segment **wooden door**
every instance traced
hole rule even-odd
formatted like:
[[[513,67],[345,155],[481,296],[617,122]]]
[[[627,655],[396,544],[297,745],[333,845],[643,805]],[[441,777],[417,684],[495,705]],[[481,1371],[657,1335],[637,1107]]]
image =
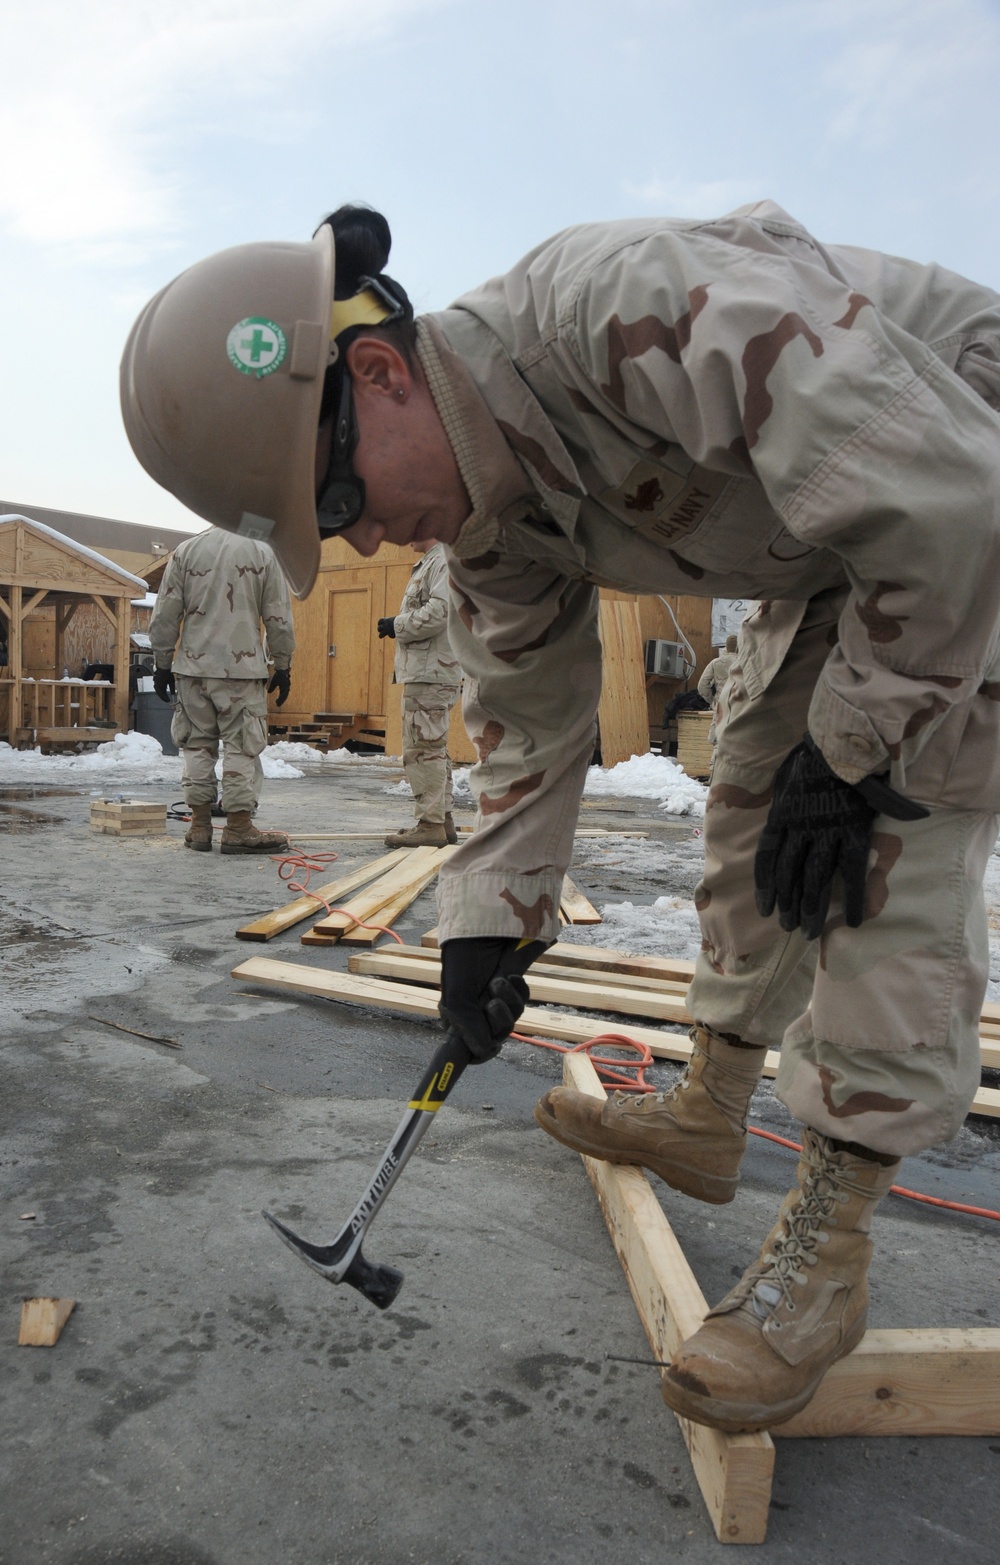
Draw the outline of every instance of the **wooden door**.
[[[372,618],[372,583],[331,586],[328,597],[327,678],[327,711],[360,715],[369,713],[371,648],[374,629]]]

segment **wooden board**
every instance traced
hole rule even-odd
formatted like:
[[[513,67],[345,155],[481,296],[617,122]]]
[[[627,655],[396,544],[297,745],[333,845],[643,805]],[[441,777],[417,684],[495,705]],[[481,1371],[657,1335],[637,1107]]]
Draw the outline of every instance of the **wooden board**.
[[[420,877],[405,887],[388,903],[381,908],[377,916],[377,923],[385,928],[391,927],[395,921],[415,900],[437,875],[442,861],[431,863]],[[354,927],[341,936],[344,945],[371,945],[382,936],[382,930],[373,926],[368,928]],[[450,853],[454,847],[449,847],[446,851]]]
[[[647,989],[635,990],[610,985],[603,987],[595,983],[574,981],[536,964],[525,975],[530,997],[534,1002],[593,1008],[623,1015],[653,1018],[673,1022],[690,1023],[691,1019],[682,996]],[[424,957],[399,954],[398,949],[385,949],[364,958],[353,958],[349,964],[349,971],[419,983],[440,984],[440,964]]]
[[[75,1300],[46,1297],[26,1298],[22,1306],[18,1341],[19,1345],[42,1346],[50,1347],[56,1344],[64,1326],[75,1306]]]
[[[599,629],[602,646],[602,687],[598,713],[602,765],[607,768],[636,755],[647,754],[649,747],[649,725],[646,696],[643,648],[640,631],[637,601],[634,597],[623,598],[613,597],[601,591],[599,610]]]
[[[915,1330],[870,1330],[855,1350],[828,1372],[811,1402],[796,1418],[772,1431],[776,1437],[927,1435],[1000,1436],[1000,1328]]]
[[[385,872],[400,862],[409,853],[408,849],[396,849],[337,879],[316,887],[313,895],[299,897],[237,930],[236,937],[242,940],[264,942],[310,916],[314,916],[321,905],[317,897],[328,903],[340,901],[345,895]]]
[[[231,976],[252,982],[266,983],[335,1000],[375,1006],[426,1017],[437,1015],[436,995],[424,987],[362,975],[337,973],[261,958],[253,958],[232,970]],[[587,1042],[600,1033],[601,1024],[589,1018],[527,1007],[519,1020],[517,1031],[573,1043]],[[617,1021],[608,1030],[648,1045],[654,1057],[686,1062],[692,1053],[688,1036]],[[1000,1090],[980,1087],[969,1112],[1000,1119]],[[763,1075],[774,1078],[780,1058],[778,1051],[767,1050]]]
[[[567,924],[596,925],[602,922],[600,914],[567,874],[564,878],[560,901],[560,911]]]
[[[699,1328],[709,1306],[645,1176],[638,1170],[582,1158],[598,1198],[656,1360],[669,1361],[682,1342]],[[678,1418],[696,1477],[719,1541],[727,1543],[761,1543],[765,1540],[774,1458],[774,1445],[768,1434],[730,1435]],[[591,1062],[582,1055],[567,1055],[564,1060],[564,1082],[597,1098],[606,1096]]]
[[[332,913],[319,920],[312,930],[316,937],[336,940],[355,924],[372,918],[401,892],[421,879],[425,871],[433,865],[435,874],[440,865],[456,850],[452,845],[444,848],[424,847],[406,850],[406,858],[378,878],[345,905],[344,911]]]

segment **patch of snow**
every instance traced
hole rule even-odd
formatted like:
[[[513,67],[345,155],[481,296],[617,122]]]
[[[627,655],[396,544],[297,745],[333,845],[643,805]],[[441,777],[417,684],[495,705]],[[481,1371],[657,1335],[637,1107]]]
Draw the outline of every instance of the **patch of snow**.
[[[583,796],[590,798],[613,796],[657,799],[661,809],[672,814],[704,817],[707,786],[688,776],[673,758],[648,753],[642,756],[636,755],[608,769],[592,766],[588,770]]]
[[[626,902],[602,904],[599,908],[603,921],[601,925],[565,926],[560,937],[572,943],[586,944],[622,951],[629,955],[650,954],[694,960],[700,951],[701,938],[697,915],[689,897],[661,896],[651,905]]]
[[[267,752],[272,758],[293,764],[299,762],[310,764],[332,765],[363,764],[372,760],[371,756],[358,755],[343,748],[333,750],[325,753],[305,743],[281,740],[268,747]]]

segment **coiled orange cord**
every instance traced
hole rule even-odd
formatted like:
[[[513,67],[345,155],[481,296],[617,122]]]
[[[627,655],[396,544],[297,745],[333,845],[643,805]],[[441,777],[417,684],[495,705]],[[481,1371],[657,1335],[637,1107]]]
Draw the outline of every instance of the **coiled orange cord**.
[[[295,851],[282,855],[269,855],[278,866],[278,876],[293,891],[311,898],[324,908],[327,914],[341,913],[353,920],[354,927],[384,933],[400,944],[404,943],[399,935],[389,928],[373,922],[367,923],[360,920],[348,909],[333,906],[315,892],[309,890],[309,880],[312,873],[321,871],[338,859],[339,855],[334,851],[313,853]],[[297,880],[290,878],[296,874],[302,875],[303,879]]]

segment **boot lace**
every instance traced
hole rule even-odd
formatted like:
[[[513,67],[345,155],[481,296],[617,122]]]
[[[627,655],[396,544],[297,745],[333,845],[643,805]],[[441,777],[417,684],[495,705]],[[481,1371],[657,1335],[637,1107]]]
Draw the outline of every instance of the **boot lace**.
[[[865,1188],[854,1183],[844,1171],[829,1161],[820,1147],[808,1139],[803,1150],[809,1169],[796,1201],[783,1218],[784,1230],[774,1239],[771,1250],[750,1269],[734,1292],[749,1302],[758,1318],[764,1319],[776,1309],[783,1299],[789,1312],[795,1313],[794,1286],[805,1286],[808,1279],[808,1269],[818,1263],[817,1247],[830,1241],[825,1228],[836,1224],[836,1208],[849,1202],[852,1193],[863,1196],[870,1194]]]

